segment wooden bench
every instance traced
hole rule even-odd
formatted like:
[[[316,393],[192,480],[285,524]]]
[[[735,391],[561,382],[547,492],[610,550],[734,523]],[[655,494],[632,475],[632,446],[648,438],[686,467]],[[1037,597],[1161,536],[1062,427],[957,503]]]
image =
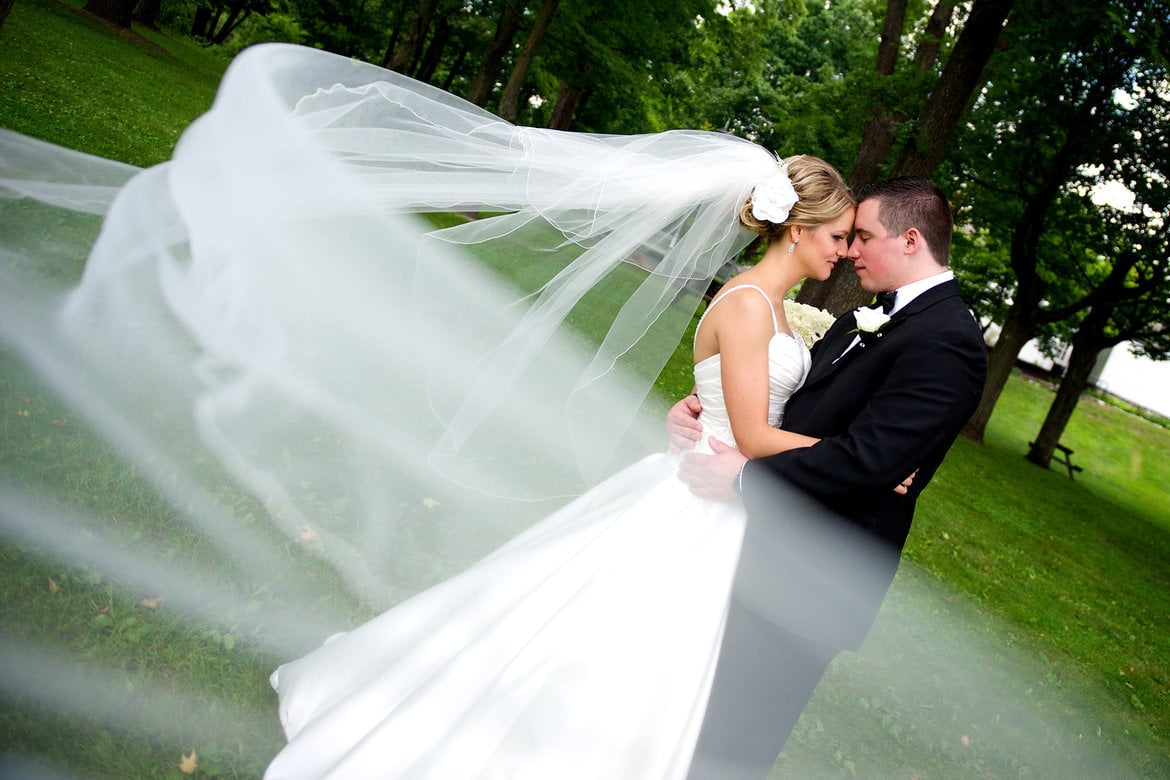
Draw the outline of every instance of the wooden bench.
[[[1064,445],[1057,443],[1052,458],[1067,468],[1070,479],[1075,481],[1074,473],[1083,471],[1082,467],[1078,465],[1074,465],[1071,460],[1073,454],[1073,450]],[[1029,447],[1034,446],[1034,442],[1029,442]]]

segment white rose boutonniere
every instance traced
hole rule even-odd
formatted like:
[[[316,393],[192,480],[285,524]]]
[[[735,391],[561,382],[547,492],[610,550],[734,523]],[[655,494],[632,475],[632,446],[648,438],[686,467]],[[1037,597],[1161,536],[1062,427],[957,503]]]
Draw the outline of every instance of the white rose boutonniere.
[[[881,307],[862,307],[855,311],[856,330],[863,344],[868,345],[880,336],[881,330],[890,322],[890,316],[882,311]]]
[[[786,317],[790,328],[796,336],[802,340],[809,349],[824,335],[835,320],[834,316],[825,310],[791,300],[785,300],[784,304]]]

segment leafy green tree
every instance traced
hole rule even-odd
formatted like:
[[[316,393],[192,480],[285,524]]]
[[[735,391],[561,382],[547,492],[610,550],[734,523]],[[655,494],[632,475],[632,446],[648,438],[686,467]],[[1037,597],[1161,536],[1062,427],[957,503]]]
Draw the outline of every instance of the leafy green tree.
[[[1005,243],[1012,277],[1001,285],[1011,303],[1004,316],[999,338],[989,357],[988,379],[980,405],[964,432],[979,441],[1022,346],[1044,325],[1059,322],[1094,304],[1091,289],[1070,289],[1068,282],[1084,266],[1115,253],[1085,245],[1087,236],[1103,234],[1097,209],[1087,204],[1091,189],[1109,180],[1121,181],[1138,194],[1153,192],[1147,180],[1166,181],[1164,136],[1154,131],[1167,120],[1161,95],[1165,84],[1165,0],[1116,0],[1106,8],[1069,8],[1062,15],[1062,25],[1052,25],[1051,14],[1038,3],[1028,4],[1009,33],[1008,50],[989,71],[989,82],[960,144],[966,155],[954,175],[965,222]],[[1131,106],[1117,98],[1118,91],[1145,97]]]
[[[714,0],[645,0],[636,4],[619,0],[562,0],[546,35],[544,48],[534,61],[531,73],[538,93],[546,105],[543,111],[529,115],[534,124],[543,118],[550,127],[603,132],[643,132],[656,129],[662,103],[663,75],[687,62],[691,40],[698,35],[698,18],[714,15]]]
[[[394,48],[387,50],[387,55],[382,64],[389,69],[408,74],[412,72],[422,53],[427,34],[433,19],[443,3],[442,0],[422,0],[406,18],[400,37],[396,35]]]
[[[995,48],[1002,28],[1015,0],[974,0],[959,34],[933,87],[916,113],[904,98],[917,92],[897,87],[912,85],[913,81],[891,79],[898,58],[894,57],[895,42],[902,39],[901,31],[907,6],[905,0],[888,0],[883,42],[879,49],[875,69],[873,94],[891,95],[891,88],[896,88],[898,104],[879,105],[873,110],[850,177],[856,187],[875,177],[902,124],[908,124],[909,132],[890,175],[932,176],[941,159],[951,134],[978,90],[983,69]],[[868,301],[872,296],[861,289],[850,263],[840,263],[826,282],[811,282],[802,288],[799,300],[840,314]],[[942,47],[941,36],[951,17],[952,7],[940,0],[925,26],[918,35],[918,46],[913,57],[907,57],[906,68],[914,67],[920,75],[929,72]]]
[[[512,47],[514,39],[519,31],[526,4],[523,0],[500,0],[497,4],[497,21],[494,32],[487,43],[480,62],[480,66],[469,87],[466,97],[470,102],[480,106],[485,106],[492,93],[503,67],[505,57]]]
[[[299,42],[333,52],[370,61],[378,61],[385,48],[387,33],[403,3],[399,0],[273,0],[272,14],[285,17],[271,26],[274,30],[285,28],[295,28],[301,31]]]
[[[212,44],[223,44],[232,33],[254,13],[265,14],[272,10],[269,0],[198,0],[192,22],[191,35]]]
[[[529,29],[523,46],[517,57],[499,100],[498,113],[501,117],[510,121],[516,121],[522,89],[527,81],[533,62],[562,0],[544,0]]]
[[[855,155],[859,138],[858,116],[864,111],[865,93],[859,86],[873,56],[877,25],[869,3],[862,0],[843,0],[830,5],[800,0],[783,0],[743,7],[704,20],[691,44],[690,67],[668,71],[664,78],[662,122],[665,126],[687,126],[726,131],[752,140],[784,156],[803,152],[820,156],[841,167]]]
[[[1082,315],[1072,337],[1068,363],[1055,398],[1035,439],[1026,456],[1028,460],[1043,467],[1048,467],[1054,451],[1086,388],[1101,351],[1129,341],[1138,353],[1157,359],[1170,358],[1170,330],[1163,326],[1170,318],[1170,240],[1164,228],[1170,216],[1170,208],[1159,214],[1150,214],[1148,208],[1110,220],[1111,247],[1117,254],[1103,279],[1087,281],[1092,302]]]

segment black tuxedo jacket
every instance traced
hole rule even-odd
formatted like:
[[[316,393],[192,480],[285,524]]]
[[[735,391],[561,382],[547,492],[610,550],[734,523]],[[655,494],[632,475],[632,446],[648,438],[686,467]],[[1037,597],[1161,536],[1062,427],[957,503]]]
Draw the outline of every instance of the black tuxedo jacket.
[[[858,344],[841,356],[857,333],[853,314],[843,315],[814,347],[812,366],[804,384],[787,403],[782,428],[822,439],[817,445],[747,462],[742,477],[743,496],[749,519],[736,594],[757,611],[780,611],[792,631],[833,647],[857,647],[865,636],[897,568],[898,558],[910,529],[916,499],[929,482],[982,394],[987,357],[980,330],[959,295],[957,283],[948,281],[926,291],[896,313],[869,345]],[[917,469],[909,494],[897,495],[892,489]]]

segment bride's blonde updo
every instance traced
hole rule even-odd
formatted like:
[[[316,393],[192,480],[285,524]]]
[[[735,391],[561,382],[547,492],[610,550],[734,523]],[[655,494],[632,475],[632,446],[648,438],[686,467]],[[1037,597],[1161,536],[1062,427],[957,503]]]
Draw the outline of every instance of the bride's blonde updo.
[[[771,241],[782,237],[789,226],[814,227],[832,221],[856,205],[855,198],[840,173],[832,166],[820,158],[808,155],[797,155],[784,159],[788,176],[799,198],[782,224],[759,219],[753,215],[753,203],[750,195],[740,212],[740,222],[745,228]]]

